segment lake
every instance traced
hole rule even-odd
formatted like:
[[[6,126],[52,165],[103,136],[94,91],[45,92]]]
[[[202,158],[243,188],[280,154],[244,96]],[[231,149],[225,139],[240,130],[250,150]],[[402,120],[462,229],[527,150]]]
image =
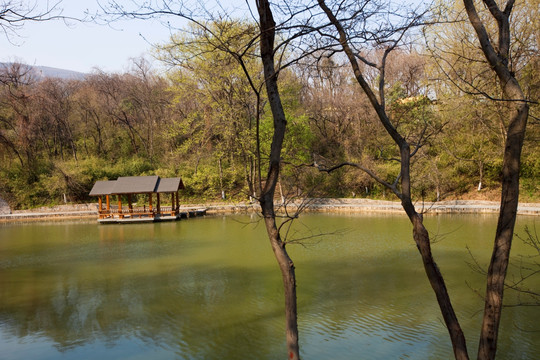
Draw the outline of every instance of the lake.
[[[0,359],[285,359],[284,304],[281,277],[262,223],[257,216],[211,216],[170,223],[121,225],[100,225],[89,221],[14,224],[0,224]],[[362,214],[348,215],[304,214],[288,232],[288,239],[301,242],[287,246],[297,268],[299,320],[301,355],[304,359],[452,359],[451,344],[411,235],[411,228],[406,217],[399,214]],[[497,217],[493,215],[426,215],[426,223],[435,241],[433,251],[448,285],[451,296],[466,335],[470,354],[476,357],[483,302],[477,292],[484,293],[484,276],[472,270],[468,263],[488,264]],[[540,352],[540,306],[507,307],[503,314],[498,355],[499,359],[538,359]],[[513,265],[539,263],[532,250],[516,238],[513,249]],[[524,236],[524,226],[535,227],[538,217],[518,217],[516,232]],[[527,297],[506,291],[507,305],[528,301]],[[539,276],[526,285],[540,292]],[[508,278],[519,280],[519,269],[513,266]]]

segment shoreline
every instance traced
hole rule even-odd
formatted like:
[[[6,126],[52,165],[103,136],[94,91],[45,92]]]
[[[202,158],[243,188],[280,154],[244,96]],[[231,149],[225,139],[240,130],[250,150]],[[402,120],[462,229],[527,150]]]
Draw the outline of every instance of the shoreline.
[[[304,212],[353,213],[404,213],[400,201],[391,201],[351,198],[353,199],[343,198],[334,199],[328,198],[320,198],[288,203],[285,207],[290,212],[294,212],[300,207],[305,206]],[[82,219],[97,219],[97,203],[84,204],[62,205],[51,207],[46,207],[30,210],[17,210],[10,214],[0,214],[0,222],[51,221]],[[471,200],[452,200],[448,201],[416,203],[417,211],[430,215],[445,214],[496,214],[499,210],[499,202]],[[180,209],[206,209],[207,215],[220,214],[235,214],[255,212],[259,211],[258,204],[243,203],[224,203],[190,204],[182,205]],[[518,215],[525,215],[540,216],[540,203],[520,203],[518,209]],[[278,212],[284,210],[284,205],[275,204]]]

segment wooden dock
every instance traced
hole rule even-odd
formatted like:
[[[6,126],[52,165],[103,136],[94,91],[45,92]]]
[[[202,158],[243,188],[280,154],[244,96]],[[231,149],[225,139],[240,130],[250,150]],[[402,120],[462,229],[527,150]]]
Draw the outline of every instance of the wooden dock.
[[[135,215],[131,215],[130,213],[122,213],[121,216],[114,216],[112,213],[110,217],[100,217],[97,221],[101,224],[122,224],[143,223],[160,222],[173,221],[177,221],[183,218],[185,219],[195,217],[206,216],[207,208],[181,208],[177,215],[161,215],[154,213],[150,213],[143,215],[139,214]]]

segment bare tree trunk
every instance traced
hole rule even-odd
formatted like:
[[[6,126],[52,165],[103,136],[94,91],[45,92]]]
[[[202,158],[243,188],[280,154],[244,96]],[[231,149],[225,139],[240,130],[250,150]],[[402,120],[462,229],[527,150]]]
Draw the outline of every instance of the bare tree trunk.
[[[484,165],[482,160],[480,160],[478,161],[479,177],[479,182],[478,184],[477,191],[481,191],[482,190],[483,182],[483,171]]]
[[[223,201],[225,198],[225,192],[223,186],[223,176],[222,163],[221,156],[218,160],[219,175],[220,185],[221,197]]]
[[[274,121],[274,132],[271,146],[269,170],[261,195],[260,204],[270,242],[282,274],[285,299],[286,331],[286,336],[288,359],[293,360],[300,359],[299,350],[297,318],[296,280],[294,264],[286,250],[286,243],[282,241],[277,227],[274,209],[274,197],[277,184],[279,179],[281,152],[287,124],[278,89],[277,80],[277,75],[274,64],[274,50],[275,24],[268,0],[257,0],[257,5],[260,21],[260,48],[265,78],[265,82],[268,98]]]
[[[274,211],[273,199],[269,199],[269,202],[261,200],[262,211],[265,219],[265,223],[270,242],[281,272],[283,281],[285,302],[286,332],[286,339],[288,359],[300,359],[299,352],[299,342],[297,320],[297,305],[296,286],[295,267],[293,262],[286,251],[285,244],[282,240],[276,225],[275,215],[268,215]]]
[[[502,312],[504,288],[515,224],[519,197],[519,181],[520,159],[528,114],[528,107],[524,102],[513,114],[507,138],[503,164],[501,203],[497,228],[492,256],[488,270],[484,313],[480,337],[478,359],[495,359],[497,349],[498,333]]]
[[[484,3],[497,24],[498,32],[498,42],[495,49],[482,21],[479,16],[472,0],[463,0],[470,21],[475,31],[486,59],[499,79],[505,100],[509,100],[510,112],[510,122],[506,136],[506,141],[503,159],[501,203],[492,256],[488,270],[484,313],[479,345],[478,358],[482,360],[495,359],[497,348],[498,335],[503,303],[504,285],[507,272],[519,198],[519,182],[520,160],[528,117],[529,107],[521,88],[515,76],[509,67],[510,35],[510,17],[515,0],[509,0],[502,11],[494,0],[484,0]]]
[[[402,202],[403,207],[406,211],[413,226],[413,237],[421,256],[425,271],[431,286],[434,292],[446,326],[448,330],[453,348],[455,359],[464,360],[469,359],[465,337],[452,305],[444,279],[432,255],[429,233],[423,224],[422,216],[415,211],[413,203],[408,200]]]
[[[399,148],[400,154],[401,170],[400,175],[401,189],[397,189],[397,183],[390,184],[379,178],[371,171],[364,169],[369,175],[391,190],[401,199],[402,206],[409,218],[413,226],[413,237],[421,255],[425,271],[436,297],[451,339],[455,358],[459,360],[468,360],[466,341],[449,296],[444,279],[432,255],[429,234],[423,223],[422,215],[417,213],[411,200],[411,183],[410,174],[411,150],[407,141],[392,123],[386,112],[384,104],[384,94],[381,90],[379,100],[365,77],[354,53],[348,42],[348,35],[341,23],[323,0],[318,0],[319,5],[339,34],[339,41],[351,65],[355,78],[364,91],[384,128]],[[380,78],[380,88],[384,90],[384,76]],[[387,50],[385,56],[392,50]],[[385,57],[383,61],[382,69],[384,67]]]
[[[429,234],[423,223],[423,216],[417,212],[411,199],[410,162],[410,149],[405,139],[401,138],[398,144],[400,148],[401,168],[401,194],[397,194],[401,199],[402,206],[409,218],[413,226],[413,237],[421,256],[426,275],[434,292],[442,315],[450,337],[453,348],[454,356],[456,360],[469,360],[465,337],[453,307],[444,279],[432,254]]]

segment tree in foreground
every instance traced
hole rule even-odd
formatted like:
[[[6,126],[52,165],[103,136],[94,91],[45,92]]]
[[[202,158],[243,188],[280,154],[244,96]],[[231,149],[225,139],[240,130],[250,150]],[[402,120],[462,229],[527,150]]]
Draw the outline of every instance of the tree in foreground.
[[[295,266],[286,249],[286,244],[282,239],[276,221],[274,202],[276,188],[279,178],[281,163],[281,154],[287,123],[277,84],[278,76],[275,67],[275,48],[276,24],[273,17],[269,1],[265,0],[257,0],[257,8],[259,15],[261,35],[260,42],[261,56],[264,70],[266,90],[274,121],[274,131],[269,161],[269,167],[266,179],[261,195],[260,203],[268,235],[275,256],[279,265],[282,275],[285,293],[286,335],[288,358],[292,360],[300,359],[298,337],[296,283]]]
[[[495,359],[500,321],[502,313],[504,288],[515,224],[519,197],[519,183],[522,151],[529,111],[529,104],[515,75],[515,71],[511,68],[510,55],[511,44],[510,21],[515,1],[508,0],[502,8],[493,0],[486,0],[482,1],[492,15],[481,18],[472,0],[464,0],[463,2],[470,22],[476,34],[483,53],[492,70],[499,81],[503,96],[500,100],[507,104],[508,124],[503,158],[501,199],[499,216],[492,255],[488,271],[484,310],[478,354],[478,359]],[[488,26],[497,30],[491,34],[487,31]]]
[[[361,168],[391,190],[399,199],[413,226],[413,236],[422,258],[426,274],[434,291],[451,339],[456,359],[468,359],[466,340],[456,315],[441,273],[432,256],[429,234],[423,223],[422,214],[418,213],[413,203],[411,189],[411,159],[425,143],[425,131],[421,133],[419,140],[411,144],[410,139],[403,135],[397,119],[393,119],[387,110],[385,99],[385,67],[388,56],[404,38],[406,31],[418,24],[419,17],[411,16],[401,25],[392,24],[386,29],[370,32],[366,21],[376,18],[380,8],[374,8],[367,2],[360,5],[354,2],[327,3],[323,0],[318,0],[319,5],[334,28],[337,46],[344,52],[352,68],[355,78],[366,94],[381,123],[398,148],[399,153],[400,171],[394,183],[389,183],[360,164],[341,164],[325,171],[330,171],[339,166],[352,165]],[[502,11],[494,1],[484,0],[495,23],[496,35],[489,35],[471,0],[464,0],[467,13],[480,42],[482,50],[501,85],[504,96],[501,100],[507,102],[510,121],[507,130],[502,176],[502,187],[501,206],[493,253],[488,272],[484,314],[478,355],[478,359],[494,359],[501,313],[504,285],[518,203],[520,159],[528,114],[528,103],[509,65],[510,40],[509,21],[514,2],[510,0]],[[378,62],[366,57],[362,52],[362,45],[371,42],[382,48]],[[378,71],[379,82],[374,87],[366,75],[366,68]],[[493,45],[491,38],[498,38],[498,43]]]
[[[280,230],[283,226],[277,222],[275,202],[276,189],[280,178],[282,153],[287,125],[287,121],[278,86],[279,71],[276,69],[277,57],[283,50],[275,44],[277,27],[268,0],[256,0],[258,18],[257,19],[259,30],[255,37],[250,38],[245,44],[236,44],[233,48],[228,38],[210,28],[202,19],[209,21],[210,13],[203,9],[204,17],[199,17],[194,10],[188,10],[183,3],[175,3],[167,0],[154,7],[150,4],[142,3],[139,8],[131,12],[127,10],[115,1],[110,1],[109,14],[115,16],[133,18],[148,18],[158,16],[170,16],[186,19],[193,23],[213,38],[212,51],[225,52],[238,62],[243,69],[252,91],[257,100],[255,135],[256,147],[256,167],[259,191],[258,199],[270,243],[281,272],[284,286],[287,354],[288,359],[295,360],[300,358],[298,337],[296,283],[295,266],[286,249],[287,242],[283,239]],[[271,135],[270,152],[264,155],[261,149],[263,141],[261,129],[260,114],[263,103],[262,99],[263,89],[266,90],[266,97],[271,110],[273,122]],[[258,87],[246,66],[245,59],[253,49],[258,47],[263,70],[263,82]],[[266,176],[261,175],[266,171]]]
[[[358,4],[350,1],[345,4],[328,4],[323,0],[318,0],[318,4],[335,30],[335,36],[331,31],[327,37],[336,39],[336,51],[344,52],[351,66],[356,80],[368,98],[380,122],[397,147],[400,167],[394,182],[388,182],[360,163],[347,162],[324,170],[331,171],[338,167],[349,165],[362,169],[394,193],[399,199],[413,227],[413,237],[421,256],[426,274],[437,299],[446,326],[450,335],[456,359],[467,359],[466,341],[452,304],[444,279],[432,254],[430,236],[423,222],[423,215],[416,210],[413,200],[411,172],[411,160],[426,143],[427,125],[422,125],[416,139],[406,138],[399,126],[399,119],[392,118],[387,108],[385,75],[387,58],[402,42],[408,30],[418,25],[420,17],[412,16],[401,24],[388,24],[388,28],[366,33],[359,30],[374,22],[381,9],[380,5],[366,3]],[[354,44],[367,44],[371,42],[382,44],[380,51],[369,58],[361,53],[371,50],[368,48],[354,48]],[[367,76],[367,70],[378,72],[379,81],[373,85]],[[350,18],[349,13],[357,14]]]

